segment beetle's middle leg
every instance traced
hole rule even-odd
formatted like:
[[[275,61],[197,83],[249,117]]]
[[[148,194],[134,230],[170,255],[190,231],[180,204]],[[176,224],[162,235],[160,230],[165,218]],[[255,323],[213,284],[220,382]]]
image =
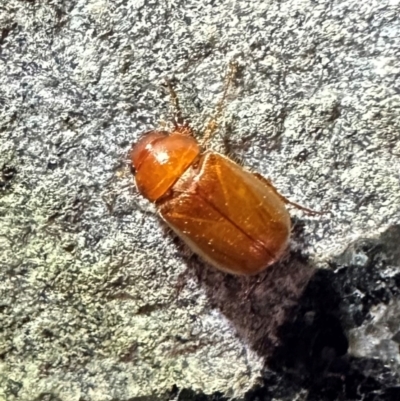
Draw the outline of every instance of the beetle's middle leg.
[[[218,120],[223,113],[226,102],[226,98],[238,71],[238,64],[235,62],[230,62],[229,67],[224,80],[224,88],[222,96],[218,102],[215,107],[214,115],[210,119],[205,129],[201,143],[201,145],[203,148],[215,133],[218,127]]]
[[[295,207],[300,210],[302,210],[307,213],[311,215],[321,215],[325,213],[321,212],[310,209],[290,200],[280,193],[279,192],[275,187],[270,180],[258,173],[253,173],[254,176],[272,189],[279,197],[285,204],[289,204]]]

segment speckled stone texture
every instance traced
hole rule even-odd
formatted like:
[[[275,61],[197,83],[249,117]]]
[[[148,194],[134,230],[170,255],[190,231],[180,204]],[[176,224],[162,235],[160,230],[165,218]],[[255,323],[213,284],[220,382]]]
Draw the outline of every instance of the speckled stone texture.
[[[229,0],[162,0],[0,0],[0,400],[44,401],[271,400],[283,401],[400,400],[400,7],[398,0]],[[230,60],[237,60],[240,70],[212,148],[226,152],[249,168],[269,177],[285,197],[326,213],[313,217],[291,208],[294,229],[287,257],[261,275],[249,278],[231,276],[215,271],[189,252],[160,222],[151,206],[135,192],[126,154],[143,132],[170,123],[172,112],[163,79],[173,80],[186,116],[200,135],[221,93],[224,73]]]

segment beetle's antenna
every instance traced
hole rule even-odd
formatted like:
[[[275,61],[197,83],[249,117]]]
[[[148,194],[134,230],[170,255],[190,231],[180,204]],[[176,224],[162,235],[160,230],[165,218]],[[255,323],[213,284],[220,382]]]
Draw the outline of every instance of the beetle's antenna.
[[[178,96],[172,85],[171,81],[167,79],[165,79],[166,84],[170,94],[171,102],[173,106],[174,110],[173,123],[176,129],[179,125],[184,125],[184,122]]]
[[[229,63],[229,67],[224,79],[224,89],[223,94],[221,98],[216,105],[213,117],[209,121],[205,129],[203,137],[201,143],[201,145],[203,148],[213,135],[218,127],[217,121],[221,116],[224,110],[227,95],[236,75],[238,70],[238,63],[233,61]]]

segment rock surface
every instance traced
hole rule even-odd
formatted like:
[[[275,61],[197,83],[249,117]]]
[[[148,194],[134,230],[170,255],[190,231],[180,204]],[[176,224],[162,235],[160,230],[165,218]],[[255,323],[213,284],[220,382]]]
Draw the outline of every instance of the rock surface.
[[[124,0],[8,0],[0,5],[0,401],[209,400],[400,400],[400,6],[398,0],[236,1],[179,0],[157,1]],[[227,276],[208,267],[167,231],[146,201],[135,192],[126,154],[142,133],[171,120],[171,109],[163,82],[166,77],[175,83],[186,116],[200,134],[221,93],[224,73],[230,60],[238,61],[240,70],[213,148],[227,151],[246,166],[270,178],[286,197],[327,213],[314,217],[292,209],[294,227],[290,251],[280,263],[255,278]]]

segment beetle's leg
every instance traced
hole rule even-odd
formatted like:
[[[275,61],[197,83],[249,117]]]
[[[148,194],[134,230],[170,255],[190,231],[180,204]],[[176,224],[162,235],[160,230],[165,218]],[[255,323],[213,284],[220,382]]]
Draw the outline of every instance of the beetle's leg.
[[[238,67],[237,62],[230,62],[229,67],[224,79],[224,87],[223,94],[221,98],[215,107],[214,115],[210,119],[205,129],[201,143],[201,146],[204,147],[211,138],[215,132],[218,127],[217,121],[221,116],[224,110],[225,103],[227,95],[237,73]]]
[[[310,209],[290,200],[278,192],[278,191],[274,186],[271,181],[260,174],[258,173],[253,173],[254,176],[265,184],[269,186],[279,197],[285,204],[289,204],[311,215],[323,215],[324,213],[325,212],[321,212]]]
[[[174,110],[173,123],[176,129],[178,126],[187,125],[184,122],[178,96],[172,85],[171,81],[167,79],[165,79],[166,85],[170,94],[171,102],[173,106]]]

